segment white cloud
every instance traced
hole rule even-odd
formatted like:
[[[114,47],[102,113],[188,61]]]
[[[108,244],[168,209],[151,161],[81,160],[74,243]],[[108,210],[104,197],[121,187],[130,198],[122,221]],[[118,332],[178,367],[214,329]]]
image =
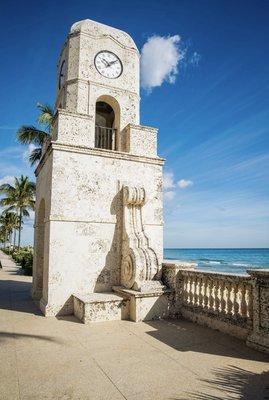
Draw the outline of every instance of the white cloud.
[[[164,199],[170,201],[168,200],[173,200],[175,196],[175,192],[173,191],[166,191],[168,192],[164,192]]]
[[[178,63],[184,56],[184,52],[182,54],[178,45],[180,41],[180,36],[178,35],[164,37],[156,36],[151,36],[143,46],[141,52],[141,83],[142,87],[148,90],[162,85],[165,80],[171,84],[175,83],[177,72],[178,74]]]
[[[184,189],[193,185],[193,182],[190,180],[189,180],[182,179],[178,181],[177,184],[180,187],[178,188]]]
[[[0,185],[8,183],[8,184],[13,185],[14,183],[14,176],[13,176],[8,175],[0,179]]]
[[[163,177],[163,185],[164,189],[170,189],[175,187],[174,178],[173,172],[164,172]]]

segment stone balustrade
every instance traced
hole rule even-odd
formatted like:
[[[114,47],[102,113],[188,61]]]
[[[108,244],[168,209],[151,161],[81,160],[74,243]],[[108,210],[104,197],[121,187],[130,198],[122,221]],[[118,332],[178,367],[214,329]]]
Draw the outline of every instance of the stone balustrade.
[[[182,313],[195,314],[193,319],[197,319],[196,314],[206,321],[207,318],[215,319],[218,327],[220,323],[224,326],[227,325],[230,332],[232,324],[232,330],[236,332],[236,336],[243,336],[247,335],[248,328],[252,326],[252,322],[253,298],[251,280],[251,276],[224,274],[182,270],[179,275],[181,294],[181,308],[185,309]]]
[[[181,266],[180,262],[172,263],[163,262],[163,282],[174,291],[173,305],[171,315],[176,317],[181,316],[192,321],[221,331],[245,340],[249,346],[250,346],[269,352],[269,269],[265,270],[250,270],[247,275],[205,272],[193,269],[193,265],[190,265],[192,269],[186,269],[187,264]]]

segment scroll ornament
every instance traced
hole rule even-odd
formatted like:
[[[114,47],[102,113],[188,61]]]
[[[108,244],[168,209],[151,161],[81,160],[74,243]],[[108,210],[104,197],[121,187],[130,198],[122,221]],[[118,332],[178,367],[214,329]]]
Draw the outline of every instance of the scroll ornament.
[[[146,291],[158,288],[162,286],[161,282],[159,281],[160,265],[156,254],[153,249],[149,246],[149,241],[144,230],[142,214],[142,208],[146,201],[145,189],[141,187],[135,187],[123,186],[123,232],[122,253],[121,276],[121,283],[125,288],[141,291]]]

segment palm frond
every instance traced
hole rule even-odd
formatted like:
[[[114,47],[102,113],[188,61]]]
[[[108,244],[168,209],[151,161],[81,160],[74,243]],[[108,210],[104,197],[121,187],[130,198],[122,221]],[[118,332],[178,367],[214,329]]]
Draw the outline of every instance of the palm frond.
[[[43,124],[47,127],[50,132],[51,128],[51,127],[54,121],[55,115],[54,111],[52,107],[46,104],[44,104],[38,103],[37,106],[40,111],[40,113],[37,120],[39,122],[37,123]]]
[[[2,198],[0,201],[0,206],[9,207],[6,210],[8,211],[13,210],[17,207],[14,206],[14,198]]]
[[[31,152],[29,156],[29,161],[31,166],[32,166],[38,162],[39,161],[40,161],[42,154],[42,149],[43,148],[39,147],[31,151]]]
[[[17,139],[20,143],[25,144],[29,144],[31,143],[40,146],[42,146],[46,138],[50,136],[47,132],[40,130],[33,126],[22,126],[18,129],[17,134]]]
[[[5,183],[1,185],[0,188],[0,192],[3,193],[10,193],[12,190],[13,188],[14,190],[13,186],[7,183]]]

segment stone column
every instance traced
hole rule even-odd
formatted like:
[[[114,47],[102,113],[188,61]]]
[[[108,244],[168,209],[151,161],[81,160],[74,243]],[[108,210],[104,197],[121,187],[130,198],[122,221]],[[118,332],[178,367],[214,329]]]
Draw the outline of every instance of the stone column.
[[[172,291],[170,298],[170,306],[169,317],[177,317],[180,313],[182,305],[184,293],[184,282],[183,277],[180,273],[180,271],[188,269],[189,270],[195,270],[198,264],[194,263],[186,262],[178,260],[165,260],[162,264],[162,280],[163,284],[167,286],[167,288],[171,289]]]
[[[252,277],[253,293],[253,327],[247,339],[247,345],[262,351],[269,353],[269,269],[255,269],[246,271]]]

